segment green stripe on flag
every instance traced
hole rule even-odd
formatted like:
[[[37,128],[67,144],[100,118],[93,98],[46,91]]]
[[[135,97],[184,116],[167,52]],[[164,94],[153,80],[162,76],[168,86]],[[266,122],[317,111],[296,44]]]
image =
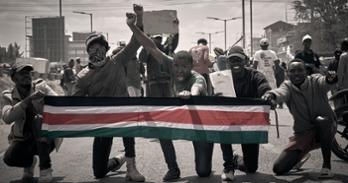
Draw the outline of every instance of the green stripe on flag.
[[[62,137],[136,137],[153,138],[170,139],[177,140],[179,139],[193,141],[205,141],[217,143],[236,144],[249,144],[256,143],[254,144],[268,143],[268,131],[232,131],[234,132],[221,131],[182,129],[173,128],[157,127],[142,127],[137,127],[110,128],[101,128],[92,130],[76,131],[52,131],[42,130],[40,135],[53,138]]]

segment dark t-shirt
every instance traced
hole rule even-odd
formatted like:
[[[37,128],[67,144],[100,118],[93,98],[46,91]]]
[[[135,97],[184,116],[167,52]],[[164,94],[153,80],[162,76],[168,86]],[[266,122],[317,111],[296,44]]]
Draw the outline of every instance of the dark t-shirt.
[[[312,66],[314,65],[315,67],[319,69],[319,67],[321,64],[319,60],[319,56],[310,49],[309,52],[309,53],[305,51],[304,50],[296,54],[295,57],[296,58],[300,59],[304,61],[308,76],[314,73]]]
[[[263,94],[267,91],[271,90],[271,88],[265,76],[260,72],[254,69],[250,68],[245,68],[245,70],[244,77],[240,79],[233,77],[233,81],[235,89],[236,95],[238,97],[261,98]]]

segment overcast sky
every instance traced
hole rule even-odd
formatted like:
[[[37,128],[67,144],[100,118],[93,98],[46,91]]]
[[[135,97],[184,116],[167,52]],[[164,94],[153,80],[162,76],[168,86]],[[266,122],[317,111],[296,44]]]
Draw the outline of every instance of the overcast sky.
[[[62,0],[63,6],[63,16],[65,16],[65,31],[67,35],[73,32],[88,32],[90,29],[90,16],[72,13],[72,11],[83,11],[93,13],[93,29],[99,32],[107,32],[109,36],[109,40],[113,45],[119,40],[129,40],[131,35],[130,31],[126,24],[125,12],[132,11],[132,3],[142,4],[145,11],[169,9],[172,10],[177,10],[178,17],[180,22],[179,28],[180,34],[179,46],[177,50],[187,50],[194,45],[198,38],[205,37],[208,39],[208,35],[197,34],[197,32],[215,32],[224,30],[224,25],[222,21],[207,20],[207,16],[217,17],[222,19],[227,18],[238,17],[242,15],[242,0],[105,0],[101,1],[95,0]],[[25,16],[45,17],[46,16],[59,16],[59,0],[0,0],[0,46],[6,46],[10,43],[16,42],[21,46],[21,50],[24,51],[25,45]],[[260,37],[264,32],[263,28],[268,25],[280,20],[285,21],[286,11],[289,23],[293,22],[294,13],[291,6],[292,0],[253,0],[253,17],[254,37]],[[227,22],[227,46],[232,44],[242,35],[242,19]],[[246,39],[250,40],[250,11],[249,0],[246,0]],[[224,34],[220,33],[212,36],[212,47],[218,46],[224,48]]]

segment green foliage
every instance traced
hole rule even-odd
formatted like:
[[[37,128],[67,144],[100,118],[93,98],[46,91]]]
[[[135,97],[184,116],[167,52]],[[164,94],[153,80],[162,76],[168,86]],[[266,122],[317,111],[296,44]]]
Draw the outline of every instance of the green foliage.
[[[313,26],[313,30],[317,28],[319,24],[322,25],[324,40],[333,46],[336,46],[339,41],[343,38],[347,36],[348,24],[347,18],[348,16],[348,0],[296,0],[292,3],[294,11],[296,11],[295,18],[296,19],[301,22],[310,22]]]
[[[7,63],[11,64],[15,62],[16,58],[22,57],[23,53],[24,52],[20,52],[20,46],[16,43],[12,44],[12,43],[8,45],[7,50],[6,47],[1,47],[0,45],[0,63]]]

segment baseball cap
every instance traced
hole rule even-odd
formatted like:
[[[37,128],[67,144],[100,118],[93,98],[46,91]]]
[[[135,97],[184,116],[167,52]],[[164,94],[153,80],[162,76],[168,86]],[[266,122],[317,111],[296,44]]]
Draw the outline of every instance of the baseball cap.
[[[234,46],[229,49],[229,50],[226,58],[228,59],[235,56],[236,57],[238,57],[244,60],[245,59],[247,58],[245,53],[244,52],[243,48],[239,46]]]
[[[30,71],[34,70],[32,65],[28,63],[18,62],[14,64],[13,64],[10,70],[10,75],[12,76],[17,72],[19,72],[25,68],[29,69],[29,71]]]
[[[269,42],[267,38],[262,38],[260,41],[260,45],[262,46],[266,46],[269,45]]]
[[[309,34],[305,34],[307,35],[303,36],[302,41],[303,42],[308,39],[311,40],[312,40],[312,38]]]
[[[106,40],[105,36],[99,33],[92,33],[87,37],[86,42],[86,46],[87,52],[89,48],[92,44],[97,42],[105,46],[108,51],[110,47],[109,46],[108,42]]]

